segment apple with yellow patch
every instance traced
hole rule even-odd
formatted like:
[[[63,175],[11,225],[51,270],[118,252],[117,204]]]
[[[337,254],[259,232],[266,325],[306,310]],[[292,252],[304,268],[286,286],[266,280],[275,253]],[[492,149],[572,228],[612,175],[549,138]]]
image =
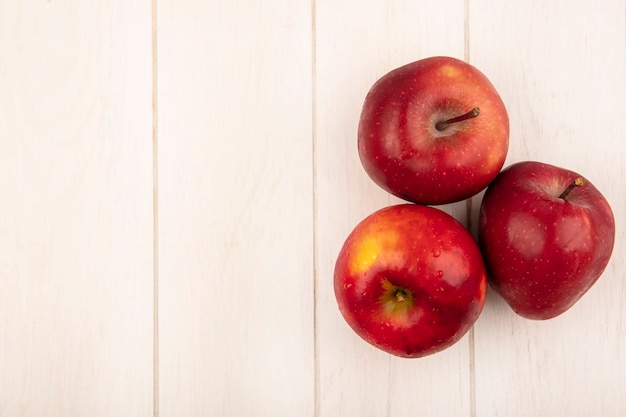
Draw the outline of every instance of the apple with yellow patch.
[[[417,203],[434,205],[455,202],[471,197],[486,187],[500,171],[507,156],[509,141],[509,122],[507,110],[496,89],[484,74],[468,63],[451,57],[430,57],[396,68],[382,77],[372,86],[365,99],[361,112],[358,130],[358,151],[363,166],[370,177],[382,188],[400,198]]]
[[[349,235],[337,258],[334,275],[334,290],[339,309],[349,326],[366,341],[382,350],[397,356],[415,358],[439,352],[460,340],[476,321],[484,305],[487,283],[485,268],[479,248],[465,227],[450,215],[436,208],[412,204],[401,204],[378,210],[360,222]]]

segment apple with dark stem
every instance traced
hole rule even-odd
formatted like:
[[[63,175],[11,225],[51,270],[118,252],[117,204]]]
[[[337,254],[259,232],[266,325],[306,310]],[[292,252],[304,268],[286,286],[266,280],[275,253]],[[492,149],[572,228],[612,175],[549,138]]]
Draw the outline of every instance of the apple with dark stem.
[[[361,113],[358,130],[358,151],[364,169],[379,186],[396,196],[411,202],[434,205],[455,202],[471,197],[486,187],[502,168],[508,151],[509,137],[509,120],[505,106],[495,88],[485,75],[472,65],[451,57],[432,57],[417,61],[393,70],[377,80],[366,96]]]
[[[485,192],[479,214],[478,238],[485,260],[491,285],[513,309],[518,314],[526,318],[540,320],[554,318],[571,308],[592,286],[605,270],[612,253],[615,237],[615,223],[613,213],[606,199],[589,180],[572,171],[540,162],[526,161],[512,165],[501,172]]]
[[[384,351],[402,357],[422,357],[442,350],[456,343],[473,325],[483,308],[487,285],[486,271],[478,246],[464,226],[451,216],[436,208],[412,204],[402,204],[382,209],[372,214],[359,223],[347,238],[337,258],[334,276],[334,290],[340,311],[351,328],[366,341]]]

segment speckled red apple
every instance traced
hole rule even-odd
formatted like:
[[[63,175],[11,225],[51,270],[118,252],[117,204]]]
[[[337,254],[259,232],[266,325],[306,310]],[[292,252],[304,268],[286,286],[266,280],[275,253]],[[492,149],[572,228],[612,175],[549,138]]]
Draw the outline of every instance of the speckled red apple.
[[[540,162],[527,161],[515,164],[502,171],[486,191],[481,205],[479,217],[479,242],[487,264],[489,280],[493,287],[518,315],[531,319],[550,319],[564,313],[584,295],[599,278],[607,266],[613,249],[615,237],[615,223],[613,213],[606,199],[589,180],[572,171]]]
[[[378,80],[372,87],[365,98],[358,127],[358,151],[363,166],[368,174],[379,186],[398,197],[412,202],[426,204],[443,204],[462,200],[474,195],[486,187],[502,168],[508,151],[509,137],[509,119],[504,103],[487,77],[472,65],[451,57],[431,57],[411,63],[391,71]]]
[[[403,204],[385,208],[373,213],[357,225],[345,242],[336,261],[334,277],[334,290],[340,311],[351,328],[366,341],[387,352],[402,357],[420,357],[440,351],[457,342],[471,327],[477,319],[484,305],[487,283],[485,268],[478,246],[463,225],[446,213],[435,208],[412,204]]]

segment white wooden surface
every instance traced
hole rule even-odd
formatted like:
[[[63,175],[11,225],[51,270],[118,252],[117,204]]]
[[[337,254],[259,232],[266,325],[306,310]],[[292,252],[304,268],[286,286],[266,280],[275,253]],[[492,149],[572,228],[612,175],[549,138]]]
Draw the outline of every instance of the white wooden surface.
[[[503,2],[480,0],[413,1],[179,0],[0,1],[0,416],[311,416],[626,416],[626,192],[626,145],[626,0],[578,0]],[[431,55],[449,55],[468,60],[488,75],[508,106],[511,122],[511,146],[507,163],[533,158],[580,171],[605,193],[615,211],[618,235],[612,262],[600,281],[571,311],[549,322],[533,322],[516,317],[492,292],[476,327],[454,347],[425,359],[409,360],[392,357],[364,344],[342,321],[331,290],[334,259],[344,239],[357,222],[377,208],[399,202],[376,187],[361,168],[356,151],[356,129],[362,98],[375,80],[394,67]],[[473,229],[481,196],[443,208]]]

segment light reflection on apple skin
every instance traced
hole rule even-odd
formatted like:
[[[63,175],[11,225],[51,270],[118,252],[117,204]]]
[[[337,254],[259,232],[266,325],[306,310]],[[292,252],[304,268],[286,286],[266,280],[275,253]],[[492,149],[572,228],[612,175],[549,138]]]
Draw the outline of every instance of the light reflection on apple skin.
[[[593,243],[590,235],[582,232],[590,229],[591,225],[590,219],[586,216],[568,216],[557,219],[554,226],[556,239],[560,242],[562,249],[568,252],[581,251],[587,252]]]
[[[470,267],[468,259],[464,257],[459,248],[449,247],[447,250],[441,251],[439,256],[433,256],[434,260],[428,265],[429,273],[431,273],[450,287],[455,288],[461,287],[470,274]],[[445,291],[446,287],[440,287],[435,291],[442,291],[441,288]]]
[[[509,244],[518,251],[519,254],[525,258],[530,259],[534,258],[542,252],[544,248],[546,237],[546,229],[535,216],[527,213],[519,212],[513,214],[509,220],[507,228],[508,240]]]

